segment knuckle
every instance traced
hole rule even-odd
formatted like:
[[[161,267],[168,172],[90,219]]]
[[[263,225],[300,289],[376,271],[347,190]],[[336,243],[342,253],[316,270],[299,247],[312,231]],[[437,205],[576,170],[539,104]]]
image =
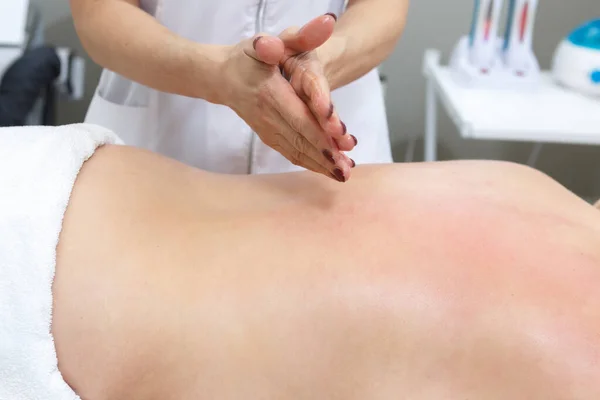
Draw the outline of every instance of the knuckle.
[[[278,141],[274,139],[268,135],[264,135],[260,137],[264,144],[268,146],[281,153],[283,150]]]
[[[272,135],[272,139],[280,148],[282,147],[281,144],[282,143],[286,140],[284,136],[284,135],[279,132],[277,132]]]
[[[307,79],[309,86],[317,87],[321,87],[320,86],[321,83],[318,77],[314,72],[311,71],[305,74],[305,78]]]
[[[306,154],[307,151],[309,146],[307,141],[302,135],[298,134],[297,136],[296,134],[293,140],[293,147],[301,154]]]
[[[296,165],[297,166],[302,166],[303,154],[299,151],[295,149],[292,152],[292,154],[290,156],[292,164]]]
[[[289,120],[289,124],[290,126],[294,131],[299,133],[303,131],[304,124],[302,118],[298,116],[291,116]]]

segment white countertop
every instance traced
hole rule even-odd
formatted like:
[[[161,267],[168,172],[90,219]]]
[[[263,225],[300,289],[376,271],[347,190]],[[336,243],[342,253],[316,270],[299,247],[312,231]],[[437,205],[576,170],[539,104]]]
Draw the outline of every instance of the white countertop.
[[[548,72],[543,72],[540,84],[536,89],[477,89],[465,87],[456,82],[451,75],[451,71],[446,67],[439,65],[439,54],[426,55],[425,72],[435,85],[438,94],[463,137],[477,139],[584,144],[600,145],[600,99],[588,97],[568,90],[555,84]]]

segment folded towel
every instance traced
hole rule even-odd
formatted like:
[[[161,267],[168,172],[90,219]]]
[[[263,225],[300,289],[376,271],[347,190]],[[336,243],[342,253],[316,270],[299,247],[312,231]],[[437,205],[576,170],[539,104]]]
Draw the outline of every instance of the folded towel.
[[[57,365],[57,357],[51,332],[52,288],[56,262],[56,250],[63,218],[76,177],[83,163],[93,154],[97,147],[109,143],[121,143],[115,134],[102,128],[90,125],[72,125],[63,127],[25,127],[0,129],[0,400],[71,400],[79,398],[63,379]]]

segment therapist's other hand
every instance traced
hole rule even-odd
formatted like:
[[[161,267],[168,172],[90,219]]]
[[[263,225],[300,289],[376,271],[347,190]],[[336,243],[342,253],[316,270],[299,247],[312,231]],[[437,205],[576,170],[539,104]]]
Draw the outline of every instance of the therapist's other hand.
[[[323,67],[315,49],[325,43],[331,36],[335,27],[336,17],[330,13],[312,20],[301,28],[293,27],[287,29],[278,37],[284,42],[284,56],[280,62],[280,66],[284,75],[290,82],[298,96],[308,105],[316,119],[326,132],[337,138],[336,142],[339,148],[344,151],[351,151],[357,143],[355,136],[347,135],[346,125],[340,120],[332,102],[329,84],[325,76]]]
[[[284,45],[280,38],[264,35],[257,35],[256,37],[242,41],[238,45],[228,48],[220,84],[223,89],[220,103],[230,107],[256,132],[264,143],[277,151],[294,164],[343,182],[350,178],[350,170],[354,164],[338,147],[336,140],[342,137],[341,131],[332,135],[324,130],[312,113],[310,108],[296,93],[290,84],[281,74],[279,64],[284,55]]]

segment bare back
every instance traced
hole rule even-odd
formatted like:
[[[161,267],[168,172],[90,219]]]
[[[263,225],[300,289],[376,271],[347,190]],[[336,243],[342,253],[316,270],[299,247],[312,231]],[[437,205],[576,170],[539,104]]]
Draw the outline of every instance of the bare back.
[[[339,184],[309,173],[262,176],[223,176],[202,172],[142,150],[106,146],[86,163],[77,181],[64,222],[58,253],[53,329],[61,372],[84,400],[121,399],[263,399],[267,398],[398,399],[401,393],[411,399],[471,397],[482,399],[523,398],[597,398],[600,366],[600,213],[540,173],[507,163],[471,162],[358,167],[349,183]]]

